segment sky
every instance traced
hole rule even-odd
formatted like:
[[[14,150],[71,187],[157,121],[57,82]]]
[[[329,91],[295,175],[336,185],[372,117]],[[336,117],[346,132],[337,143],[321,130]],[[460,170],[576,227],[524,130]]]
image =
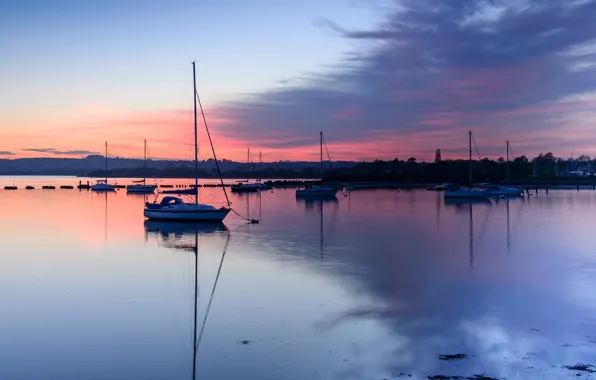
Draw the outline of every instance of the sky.
[[[515,156],[552,152],[561,157],[584,154],[596,155],[596,12],[596,0],[338,0],[289,2],[276,0],[245,0],[241,2],[106,0],[74,1],[9,0],[0,3],[0,158],[41,157],[77,157],[104,152],[104,142],[108,140],[110,156],[143,157],[143,139],[147,140],[151,158],[192,158],[192,61],[196,61],[197,84],[218,157],[245,161],[246,149],[263,152],[263,160],[318,160],[318,132],[323,130],[332,160],[408,159],[433,160],[435,149],[441,149],[443,158],[463,158],[467,153],[467,130],[472,130],[481,155],[495,158],[505,155],[505,141],[509,139]],[[212,157],[201,122],[199,152],[202,158]]]

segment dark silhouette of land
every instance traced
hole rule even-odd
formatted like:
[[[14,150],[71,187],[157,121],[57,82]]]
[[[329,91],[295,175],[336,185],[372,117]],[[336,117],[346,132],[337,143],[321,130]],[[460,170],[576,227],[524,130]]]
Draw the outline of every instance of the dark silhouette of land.
[[[65,175],[99,177],[127,177],[186,178],[194,177],[194,165],[192,161],[174,160],[148,160],[146,173],[143,159],[109,158],[109,171],[103,169],[105,164],[104,157],[98,154],[79,159],[43,158],[0,159],[0,175]],[[324,163],[324,181],[359,182],[412,182],[423,183],[440,182],[467,183],[469,179],[469,160],[438,160],[434,162],[418,162],[413,156],[406,160],[393,159],[389,161],[377,160],[370,162],[336,161]],[[596,177],[591,175],[596,169],[596,161],[584,155],[576,159],[563,160],[555,157],[551,152],[528,160],[525,156],[517,157],[508,163],[503,159],[493,160],[485,159],[472,161],[472,177],[474,182],[520,182],[525,183],[538,181],[583,183],[596,181]],[[320,163],[284,161],[250,164],[224,160],[219,161],[223,178],[304,179],[318,178],[320,174]],[[199,162],[199,177],[204,178],[217,178],[218,174],[214,159]]]

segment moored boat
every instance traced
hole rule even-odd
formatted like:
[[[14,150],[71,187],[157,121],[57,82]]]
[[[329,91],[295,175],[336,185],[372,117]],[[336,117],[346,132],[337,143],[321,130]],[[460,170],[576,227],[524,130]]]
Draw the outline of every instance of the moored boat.
[[[326,187],[322,185],[323,181],[323,133],[324,132],[320,131],[320,177],[321,185],[308,185],[305,187],[296,190],[295,197],[313,197],[328,198],[335,197],[338,190],[330,187]]]
[[[127,193],[148,194],[154,193],[154,192],[157,187],[157,185],[146,184],[147,177],[146,179],[147,167],[147,143],[144,139],[144,173],[145,177],[141,180],[135,181],[134,180],[132,185],[127,185],[126,188]]]
[[[466,188],[462,187],[448,187],[444,192],[444,198],[485,198],[491,195],[490,191],[486,189],[476,189],[472,188],[472,131],[468,131],[469,143],[469,187]]]
[[[146,202],[144,212],[144,216],[149,219],[162,221],[187,222],[205,221],[220,222],[228,215],[231,210],[229,199],[227,203],[228,207],[223,207],[217,208],[211,205],[199,203],[198,188],[198,149],[194,148],[194,163],[195,181],[193,190],[194,194],[194,202],[185,202],[182,198],[170,196],[165,197],[158,203],[156,202],[152,203]],[[195,62],[193,61],[193,79],[194,125],[194,146],[198,148],[197,113],[197,105],[198,93],[196,89],[196,85]],[[220,173],[219,173],[222,184],[224,184]],[[227,195],[224,188],[223,190],[227,200]],[[214,153],[214,157],[217,164],[217,159]]]
[[[105,145],[105,164],[106,178],[104,179],[98,180],[97,179],[96,184],[90,186],[91,191],[115,191],[116,187],[116,186],[108,183],[107,173],[108,169],[108,144],[106,140]]]

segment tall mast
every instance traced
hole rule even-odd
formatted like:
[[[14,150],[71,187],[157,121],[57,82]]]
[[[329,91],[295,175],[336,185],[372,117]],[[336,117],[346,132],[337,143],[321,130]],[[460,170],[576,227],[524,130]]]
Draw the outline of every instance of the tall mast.
[[[262,171],[261,173],[262,167],[262,154],[260,150],[259,153],[259,182],[263,181],[262,180]]]
[[[247,185],[249,181],[250,167],[250,148],[247,148]]]
[[[198,144],[197,121],[197,99],[196,80],[195,65],[195,61],[192,62],[193,70],[193,93],[194,115],[194,160],[195,182],[195,203],[198,204]]]
[[[147,147],[146,138],[144,141],[144,180],[146,183],[147,167]]]
[[[509,142],[507,139],[506,143],[507,147],[507,155],[506,168],[507,172],[506,177],[507,181],[509,181],[510,172],[509,167]]]
[[[470,129],[469,134],[469,184],[471,187],[472,183],[472,132]]]
[[[105,164],[106,178],[106,182],[107,184],[108,170],[108,144],[106,140],[105,145]]]
[[[320,172],[321,186],[323,182],[323,149],[322,151],[323,145],[323,133],[324,132],[320,131]]]

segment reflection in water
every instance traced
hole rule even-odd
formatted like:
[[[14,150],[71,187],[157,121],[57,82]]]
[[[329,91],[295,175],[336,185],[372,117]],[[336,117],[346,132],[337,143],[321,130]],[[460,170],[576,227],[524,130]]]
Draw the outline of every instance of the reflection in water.
[[[473,218],[472,205],[471,203],[468,205],[469,209],[469,256],[470,268],[473,269],[474,259],[474,243],[473,222]]]
[[[490,204],[492,203],[490,199],[486,198],[445,198],[444,201],[446,205],[455,206],[459,206],[473,204]]]
[[[302,204],[305,206],[305,210],[314,210],[318,208],[317,206],[319,205],[328,204],[335,205],[339,204],[339,202],[337,198],[329,198],[311,199],[304,197],[296,197],[296,203],[298,204]]]
[[[164,246],[178,250],[187,250],[193,252],[194,259],[195,263],[194,267],[193,306],[193,350],[192,379],[196,380],[197,359],[197,355],[202,339],[222,269],[230,239],[230,234],[226,233],[226,239],[217,271],[199,333],[197,328],[198,314],[198,302],[199,294],[198,279],[199,269],[198,265],[199,245],[200,236],[218,233],[228,232],[227,228],[221,223],[182,223],[160,222],[146,220],[144,224],[147,235],[155,234],[164,244]],[[188,240],[189,236],[193,238],[189,244]]]
[[[596,235],[591,232],[596,206],[596,191],[552,191],[531,201],[495,199],[491,203],[445,202],[424,191],[361,190],[338,202],[296,200],[293,190],[279,189],[262,201],[263,222],[250,230],[242,219],[231,216],[225,225],[143,222],[142,199],[121,193],[101,195],[84,192],[6,192],[2,194],[3,218],[0,261],[0,290],[5,307],[0,322],[1,379],[78,378],[82,372],[93,378],[127,379],[189,378],[192,362],[189,352],[196,352],[195,378],[218,379],[236,378],[325,379],[389,379],[406,372],[404,378],[423,379],[433,375],[462,376],[484,373],[498,379],[556,379],[576,374],[561,367],[578,363],[595,364],[596,284]],[[438,355],[462,353],[469,356],[455,363],[438,360]],[[222,250],[229,228],[235,234],[225,254]],[[109,246],[103,245],[106,219],[110,237]],[[256,217],[256,198],[251,199],[252,212]]]

